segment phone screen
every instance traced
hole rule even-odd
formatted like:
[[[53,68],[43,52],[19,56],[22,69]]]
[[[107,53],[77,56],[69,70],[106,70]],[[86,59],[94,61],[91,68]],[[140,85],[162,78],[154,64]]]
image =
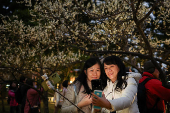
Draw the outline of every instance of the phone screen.
[[[94,90],[94,94],[100,97],[102,97],[102,91],[98,90]],[[93,106],[94,109],[101,109],[101,107],[97,106]]]
[[[95,80],[91,80],[92,88],[92,92],[95,90],[103,90],[101,79],[93,79]]]

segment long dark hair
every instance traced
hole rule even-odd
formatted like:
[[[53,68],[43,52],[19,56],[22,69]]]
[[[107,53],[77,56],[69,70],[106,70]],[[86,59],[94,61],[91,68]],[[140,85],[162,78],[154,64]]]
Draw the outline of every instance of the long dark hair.
[[[126,75],[125,66],[121,59],[118,57],[113,55],[111,56],[106,57],[103,61],[103,66],[105,62],[106,65],[110,65],[113,64],[118,66],[119,70],[117,77],[117,80],[118,82],[115,89],[118,91],[123,89],[126,88],[127,84],[126,79]],[[110,78],[108,78],[105,72],[104,73],[104,77],[107,78],[107,79],[103,79],[106,81],[104,81],[105,83],[104,84],[106,87],[107,83],[107,82],[108,81],[106,80]],[[122,79],[122,76],[124,76],[124,79]]]
[[[82,92],[85,93],[90,94],[91,92],[91,91],[87,83],[87,76],[84,71],[85,70],[86,70],[96,64],[99,64],[100,66],[100,70],[102,73],[102,66],[100,61],[98,57],[91,57],[93,58],[89,58],[85,63],[83,69],[82,69],[80,74],[79,75],[73,83],[74,85],[78,80],[80,83],[80,87],[77,89],[80,90],[81,86],[82,85],[83,85],[85,90]],[[102,77],[100,74],[100,79],[102,79]]]

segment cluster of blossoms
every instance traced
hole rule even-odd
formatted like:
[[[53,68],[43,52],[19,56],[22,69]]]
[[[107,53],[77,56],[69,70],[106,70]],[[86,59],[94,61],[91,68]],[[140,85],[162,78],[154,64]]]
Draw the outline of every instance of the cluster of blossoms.
[[[33,17],[32,22],[39,23],[35,26],[26,25],[20,20],[16,19],[13,21],[8,20],[7,22],[4,18],[3,25],[0,25],[1,35],[1,46],[2,52],[1,56],[3,60],[1,63],[7,65],[11,62],[17,65],[21,65],[23,61],[28,63],[31,62],[35,66],[39,65],[40,61],[38,59],[41,54],[43,63],[46,66],[56,65],[56,63],[62,65],[79,60],[84,55],[84,51],[114,51],[131,52],[143,54],[149,54],[149,51],[144,40],[146,38],[150,45],[148,46],[152,48],[153,53],[158,52],[157,57],[161,57],[161,56],[165,51],[165,45],[170,45],[170,39],[161,40],[154,36],[155,32],[150,30],[147,33],[147,24],[149,23],[156,26],[155,30],[160,28],[159,24],[163,23],[166,29],[170,29],[166,26],[170,21],[170,0],[165,0],[159,4],[159,11],[160,15],[156,19],[152,19],[152,17],[146,14],[152,10],[152,6],[149,7],[144,4],[148,3],[142,2],[139,4],[138,0],[131,3],[130,0],[116,0],[94,1],[88,2],[88,4],[86,0],[77,1],[79,0],[55,0],[51,1],[43,0],[38,2],[34,5],[34,9],[29,11]],[[24,1],[30,5],[31,5],[31,1]],[[165,33],[169,37],[169,33],[167,30]],[[155,14],[154,9],[151,14]]]

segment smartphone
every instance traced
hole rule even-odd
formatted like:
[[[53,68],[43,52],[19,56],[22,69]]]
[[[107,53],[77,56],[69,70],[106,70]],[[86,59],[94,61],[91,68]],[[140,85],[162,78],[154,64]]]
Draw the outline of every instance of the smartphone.
[[[92,88],[92,92],[95,90],[103,90],[101,79],[93,79],[95,80],[91,80]]]
[[[102,97],[102,91],[100,90],[94,90],[94,94],[100,97]],[[97,106],[93,106],[94,109],[101,109],[101,107]]]
[[[58,83],[61,79],[57,73],[52,74],[49,78],[49,79],[52,83],[54,85]]]

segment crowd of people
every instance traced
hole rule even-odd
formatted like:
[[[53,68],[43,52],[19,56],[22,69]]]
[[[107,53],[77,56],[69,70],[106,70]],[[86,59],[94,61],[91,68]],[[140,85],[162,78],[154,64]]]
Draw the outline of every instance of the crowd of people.
[[[40,97],[39,93],[33,88],[36,88],[35,83],[32,79],[28,79],[23,76],[20,77],[20,83],[18,87],[18,83],[16,81],[12,81],[10,84],[8,94],[10,109],[10,113],[32,113],[31,110],[31,108],[35,106],[40,106]],[[43,88],[39,89],[36,90],[44,91],[43,90]],[[38,108],[40,107],[36,107]]]
[[[129,68],[127,68],[119,57],[113,55],[105,58],[102,62],[96,57],[89,58],[85,63],[79,75],[72,84],[68,84],[68,80],[65,80],[62,84],[63,88],[62,93],[67,99],[62,98],[56,91],[54,95],[55,103],[55,109],[54,113],[59,113],[59,111],[62,113],[81,113],[82,111],[85,113],[165,113],[166,107],[164,102],[170,102],[170,89],[164,87],[161,82],[159,78],[159,71],[151,61],[144,62],[144,70],[142,74],[134,72]],[[17,90],[17,86],[16,82],[11,82],[8,94],[11,98],[10,105],[10,113],[14,113],[14,111],[18,112],[19,108],[21,109],[21,113],[31,113],[29,109],[33,106],[39,106],[40,100],[39,94],[36,90],[30,87],[34,87],[33,81],[25,79],[21,77],[20,82],[24,83],[20,85],[22,97],[23,99],[21,104],[17,103],[15,99],[15,91]],[[145,89],[146,99],[146,103],[145,111],[141,111],[138,99],[139,83],[140,85],[149,78],[149,79],[143,86]],[[100,97],[92,92],[92,86],[91,81],[95,79],[100,79],[102,83],[102,96]],[[98,106],[102,109],[94,109],[94,106]],[[43,91],[42,87],[39,91]],[[67,101],[68,98],[71,102]],[[28,86],[23,84],[28,84]],[[81,110],[77,109],[80,108]]]

